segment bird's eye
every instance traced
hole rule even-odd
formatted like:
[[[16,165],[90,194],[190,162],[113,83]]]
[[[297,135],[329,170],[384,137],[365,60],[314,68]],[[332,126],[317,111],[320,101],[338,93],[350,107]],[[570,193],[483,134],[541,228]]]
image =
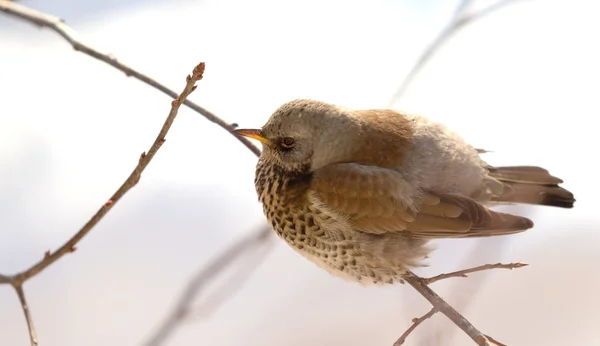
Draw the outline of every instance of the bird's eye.
[[[290,149],[294,147],[295,146],[295,142],[294,138],[290,137],[284,137],[281,141],[281,147],[285,149]]]

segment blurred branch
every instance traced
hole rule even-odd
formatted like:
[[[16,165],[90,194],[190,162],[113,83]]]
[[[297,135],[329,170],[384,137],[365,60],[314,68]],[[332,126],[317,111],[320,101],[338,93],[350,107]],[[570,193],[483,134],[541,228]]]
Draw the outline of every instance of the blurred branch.
[[[401,336],[394,344],[393,346],[398,346],[403,345],[407,338],[413,330],[414,330],[423,322],[431,317],[436,313],[438,312],[436,308],[434,306],[429,312],[422,316],[418,318],[414,318],[412,321],[413,323]]]
[[[269,253],[274,243],[266,240],[271,239],[272,230],[268,226],[255,235],[260,238],[253,242],[255,248],[248,247],[246,251],[252,250],[252,257],[246,258],[242,262],[240,253],[233,253],[233,258],[238,257],[237,261],[243,263],[235,267],[235,271],[227,281],[219,286],[212,295],[206,297],[203,302],[191,308],[188,315],[188,321],[194,321],[201,318],[206,318],[214,312],[240,289],[243,285],[252,275]]]
[[[271,234],[271,229],[266,227],[258,231],[253,233],[237,242],[223,252],[214,260],[192,277],[178,300],[176,305],[145,344],[145,346],[157,346],[162,344],[175,330],[177,326],[190,317],[193,312],[199,311],[191,306],[209,282],[210,282],[219,274],[229,267],[244,254],[251,250],[259,247],[259,245],[264,244]],[[258,263],[250,263],[251,265],[244,266],[246,270],[246,275],[249,276],[250,271],[257,268]],[[243,281],[237,277],[229,281],[234,283],[239,287]],[[213,305],[213,312],[217,303],[211,301]],[[229,293],[233,289],[229,287]],[[218,302],[224,302],[223,298]]]
[[[511,3],[517,0],[500,0],[493,4],[483,9],[473,13],[469,13],[468,8],[477,0],[462,0],[453,15],[449,22],[433,41],[427,46],[403,80],[401,84],[388,103],[388,108],[393,108],[394,104],[402,97],[416,76],[423,68],[426,64],[446,41],[465,25],[470,24],[502,8]]]
[[[176,92],[144,74],[118,61],[114,56],[100,52],[89,45],[82,42],[75,31],[64,23],[60,18],[36,11],[21,5],[5,0],[0,0],[0,11],[12,16],[19,18],[38,26],[47,28],[55,32],[65,39],[75,50],[83,53],[104,62],[113,67],[125,73],[126,76],[135,78],[148,85],[160,91],[174,99],[178,96]],[[183,104],[202,115],[208,120],[214,123],[229,132],[236,128],[211,112],[189,100],[185,100]],[[242,143],[257,156],[260,156],[260,150],[251,142],[247,139],[241,136],[232,135]]]

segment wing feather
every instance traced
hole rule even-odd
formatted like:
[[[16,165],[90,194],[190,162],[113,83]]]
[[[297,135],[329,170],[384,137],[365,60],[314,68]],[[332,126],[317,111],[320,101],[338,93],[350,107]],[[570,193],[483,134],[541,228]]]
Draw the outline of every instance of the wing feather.
[[[493,211],[467,196],[456,194],[425,192],[416,189],[404,180],[401,173],[390,169],[351,163],[339,163],[327,166],[315,172],[310,188],[313,195],[329,209],[348,218],[351,225],[358,231],[377,234],[389,232],[406,232],[415,237],[426,238],[480,237],[516,233],[531,228],[534,224],[527,218]]]

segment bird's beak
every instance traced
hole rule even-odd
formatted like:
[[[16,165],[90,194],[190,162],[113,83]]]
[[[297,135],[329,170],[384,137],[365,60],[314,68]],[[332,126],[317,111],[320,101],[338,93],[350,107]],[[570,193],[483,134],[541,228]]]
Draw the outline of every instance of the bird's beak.
[[[271,143],[269,140],[261,135],[261,130],[259,129],[237,129],[232,131],[232,133],[257,140],[265,144],[270,145]]]

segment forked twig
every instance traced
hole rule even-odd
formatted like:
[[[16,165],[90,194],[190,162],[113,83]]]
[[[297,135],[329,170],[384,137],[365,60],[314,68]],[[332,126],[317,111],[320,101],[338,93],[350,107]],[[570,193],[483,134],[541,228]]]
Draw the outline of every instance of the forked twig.
[[[0,0],[0,11],[38,26],[48,28],[61,36],[76,50],[101,61],[123,72],[128,76],[135,78],[175,99],[171,112],[157,139],[147,154],[142,154],[137,166],[126,181],[117,191],[83,227],[70,239],[62,246],[54,252],[47,251],[42,259],[31,267],[15,275],[8,276],[0,274],[0,284],[11,284],[17,291],[28,323],[32,345],[36,344],[37,340],[28,307],[25,303],[25,298],[22,288],[23,282],[36,275],[67,253],[73,252],[77,243],[93,228],[122,196],[139,181],[140,175],[161,145],[179,107],[184,104],[229,132],[235,128],[236,124],[229,124],[202,107],[186,99],[193,89],[193,79],[203,77],[195,74],[187,80],[188,84],[185,89],[180,95],[146,75],[120,62],[110,54],[105,54],[82,42],[77,36],[76,32],[65,24],[60,18],[42,13],[10,1]],[[260,150],[251,142],[242,136],[234,136],[256,155],[260,156]],[[194,73],[199,72],[195,68]]]
[[[501,264],[503,263],[489,264],[439,275],[428,278],[422,278],[411,272],[409,272],[403,279],[414,288],[433,305],[433,308],[426,314],[419,318],[413,319],[413,324],[396,342],[394,346],[402,345],[408,336],[417,326],[437,312],[441,312],[475,341],[478,345],[488,345],[495,344],[499,346],[506,346],[478,330],[467,320],[433,291],[427,286],[433,283],[445,279],[455,277],[467,277],[466,274],[493,269],[517,269],[528,265],[524,263],[516,262],[518,263]]]
[[[28,279],[37,274],[66,254],[75,251],[75,246],[112,208],[129,190],[137,184],[141,177],[141,175],[165,141],[165,137],[169,130],[176,116],[181,105],[185,99],[195,88],[195,83],[202,78],[205,67],[205,63],[201,63],[194,68],[192,75],[187,76],[185,88],[177,98],[172,101],[172,106],[170,112],[153,143],[147,153],[143,152],[140,157],[137,164],[129,176],[109,199],[100,208],[82,228],[64,244],[58,249],[53,252],[47,251],[41,260],[28,269],[12,276],[3,276],[0,284],[6,284],[8,283],[20,285]]]
[[[403,279],[431,303],[433,307],[446,316],[476,343],[481,346],[491,346],[487,337],[476,328],[464,317],[432,290],[422,278],[409,271],[403,278]]]
[[[15,275],[9,276],[4,275],[0,276],[0,284],[11,284],[15,289],[19,297],[29,328],[31,341],[32,345],[37,345],[37,340],[29,310],[22,288],[23,283],[43,270],[66,254],[75,251],[75,245],[92,230],[92,229],[112,208],[129,190],[137,184],[141,177],[141,175],[165,141],[165,137],[169,130],[178,112],[178,110],[188,95],[196,88],[195,83],[203,78],[205,67],[205,63],[200,63],[194,69],[191,75],[187,76],[185,88],[177,98],[173,100],[170,112],[153,143],[147,153],[143,152],[140,157],[137,164],[129,176],[113,195],[109,198],[83,227],[63,245],[53,252],[47,251],[41,260],[28,269]]]

